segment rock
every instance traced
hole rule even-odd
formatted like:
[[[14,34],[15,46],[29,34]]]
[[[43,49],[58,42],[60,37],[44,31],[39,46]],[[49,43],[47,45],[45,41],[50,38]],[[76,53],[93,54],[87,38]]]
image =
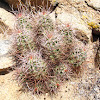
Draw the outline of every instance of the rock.
[[[13,57],[5,56],[4,57],[0,57],[0,72],[5,71],[6,71],[11,67],[14,65],[12,58]]]
[[[6,70],[10,67],[14,65],[13,58],[10,54],[12,47],[11,47],[13,39],[11,39],[10,35],[14,29],[14,26],[16,21],[15,20],[15,16],[9,12],[2,8],[0,8],[0,71],[2,71]]]
[[[0,56],[5,55],[7,54],[11,46],[10,45],[10,41],[8,40],[0,40]]]
[[[11,45],[12,47],[11,43],[12,45],[12,41],[11,38],[7,36],[5,37],[4,38],[4,34],[0,34],[0,72],[8,69],[8,68],[13,66],[14,64],[13,58],[14,59],[10,54],[10,53],[12,49]]]
[[[9,30],[9,33],[13,28],[14,30],[15,20],[15,16],[9,12],[2,8],[0,8],[0,26],[1,26],[0,30],[2,30],[4,34],[4,30],[7,30],[5,31]]]
[[[71,5],[67,2],[62,3],[61,1],[61,5],[59,2],[60,9],[59,6],[56,10],[57,16],[57,20],[59,20],[66,24],[66,25],[69,24],[72,28],[73,29],[77,28],[78,29],[83,31],[88,37],[89,39],[91,36],[91,30],[89,30],[87,24],[84,22],[83,21],[81,18],[80,13],[74,6],[73,4],[73,6]]]
[[[86,0],[87,4],[91,7],[95,9],[100,11],[100,0]]]
[[[9,26],[6,26],[1,20],[0,23],[0,33],[4,33],[8,27]]]
[[[85,45],[89,43],[89,39],[85,34],[84,32],[77,30],[76,32],[76,36],[75,36],[78,40],[83,42]]]

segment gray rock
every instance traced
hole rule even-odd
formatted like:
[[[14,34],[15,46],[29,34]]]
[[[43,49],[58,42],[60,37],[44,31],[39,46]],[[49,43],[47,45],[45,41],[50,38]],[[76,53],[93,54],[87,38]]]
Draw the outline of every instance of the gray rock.
[[[11,42],[8,40],[0,40],[0,56],[6,55],[9,51],[9,50],[11,47]]]
[[[4,34],[0,34],[0,72],[6,70],[10,67],[14,65],[13,58],[10,53],[12,52],[12,45],[11,38],[9,37],[4,37]]]

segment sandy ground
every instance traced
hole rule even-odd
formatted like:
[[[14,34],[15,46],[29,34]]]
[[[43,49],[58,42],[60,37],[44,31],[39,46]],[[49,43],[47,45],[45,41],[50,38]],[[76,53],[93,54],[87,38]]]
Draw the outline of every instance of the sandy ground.
[[[100,100],[100,71],[97,69],[90,69],[89,67],[88,71],[85,71],[81,78],[72,78],[65,82],[67,83],[63,84],[62,84],[57,94],[57,95],[51,97],[47,95],[49,94],[37,96],[32,94],[31,92],[20,91],[21,87],[21,84],[20,87],[15,79],[15,76],[14,75],[15,71],[12,71],[7,74],[3,75],[0,75],[0,100]]]

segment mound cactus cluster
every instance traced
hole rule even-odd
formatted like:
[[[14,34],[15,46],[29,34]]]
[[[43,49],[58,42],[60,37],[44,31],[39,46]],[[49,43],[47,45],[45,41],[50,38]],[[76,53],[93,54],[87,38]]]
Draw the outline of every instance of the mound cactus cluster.
[[[53,22],[50,17],[49,14],[51,12],[43,10],[36,12],[30,12],[21,10],[17,15],[16,13],[16,19],[17,21],[15,31],[13,35],[15,41],[13,45],[15,49],[13,50],[16,62],[16,75],[19,82],[20,83],[23,85],[23,88],[27,89],[35,94],[36,92],[37,94],[44,93],[48,93],[53,94],[51,93],[56,93],[62,83],[67,80],[70,75],[76,72],[77,74],[83,63],[85,60],[86,56],[85,51],[79,48],[75,48],[75,44],[74,46],[75,41],[75,37],[72,30],[70,25],[61,23],[62,22]]]

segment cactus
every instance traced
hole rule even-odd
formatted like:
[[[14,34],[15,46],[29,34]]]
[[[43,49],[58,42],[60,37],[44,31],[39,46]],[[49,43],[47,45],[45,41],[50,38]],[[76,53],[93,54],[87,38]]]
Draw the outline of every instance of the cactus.
[[[17,54],[14,55],[19,59],[18,61],[16,73],[17,78],[19,81],[23,86],[24,87],[31,91],[35,94],[36,92],[37,94],[44,93],[55,94],[59,88],[62,83],[67,80],[69,74],[74,73],[73,71],[81,66],[85,59],[85,57],[84,53],[80,50],[79,53],[77,53],[75,52],[79,49],[74,50],[74,36],[70,26],[62,23],[54,23],[51,19],[49,15],[49,12],[43,9],[40,13],[39,10],[37,13],[27,12],[23,11],[17,19],[16,30],[17,32],[13,34],[15,38],[14,48],[17,48],[13,51]]]

